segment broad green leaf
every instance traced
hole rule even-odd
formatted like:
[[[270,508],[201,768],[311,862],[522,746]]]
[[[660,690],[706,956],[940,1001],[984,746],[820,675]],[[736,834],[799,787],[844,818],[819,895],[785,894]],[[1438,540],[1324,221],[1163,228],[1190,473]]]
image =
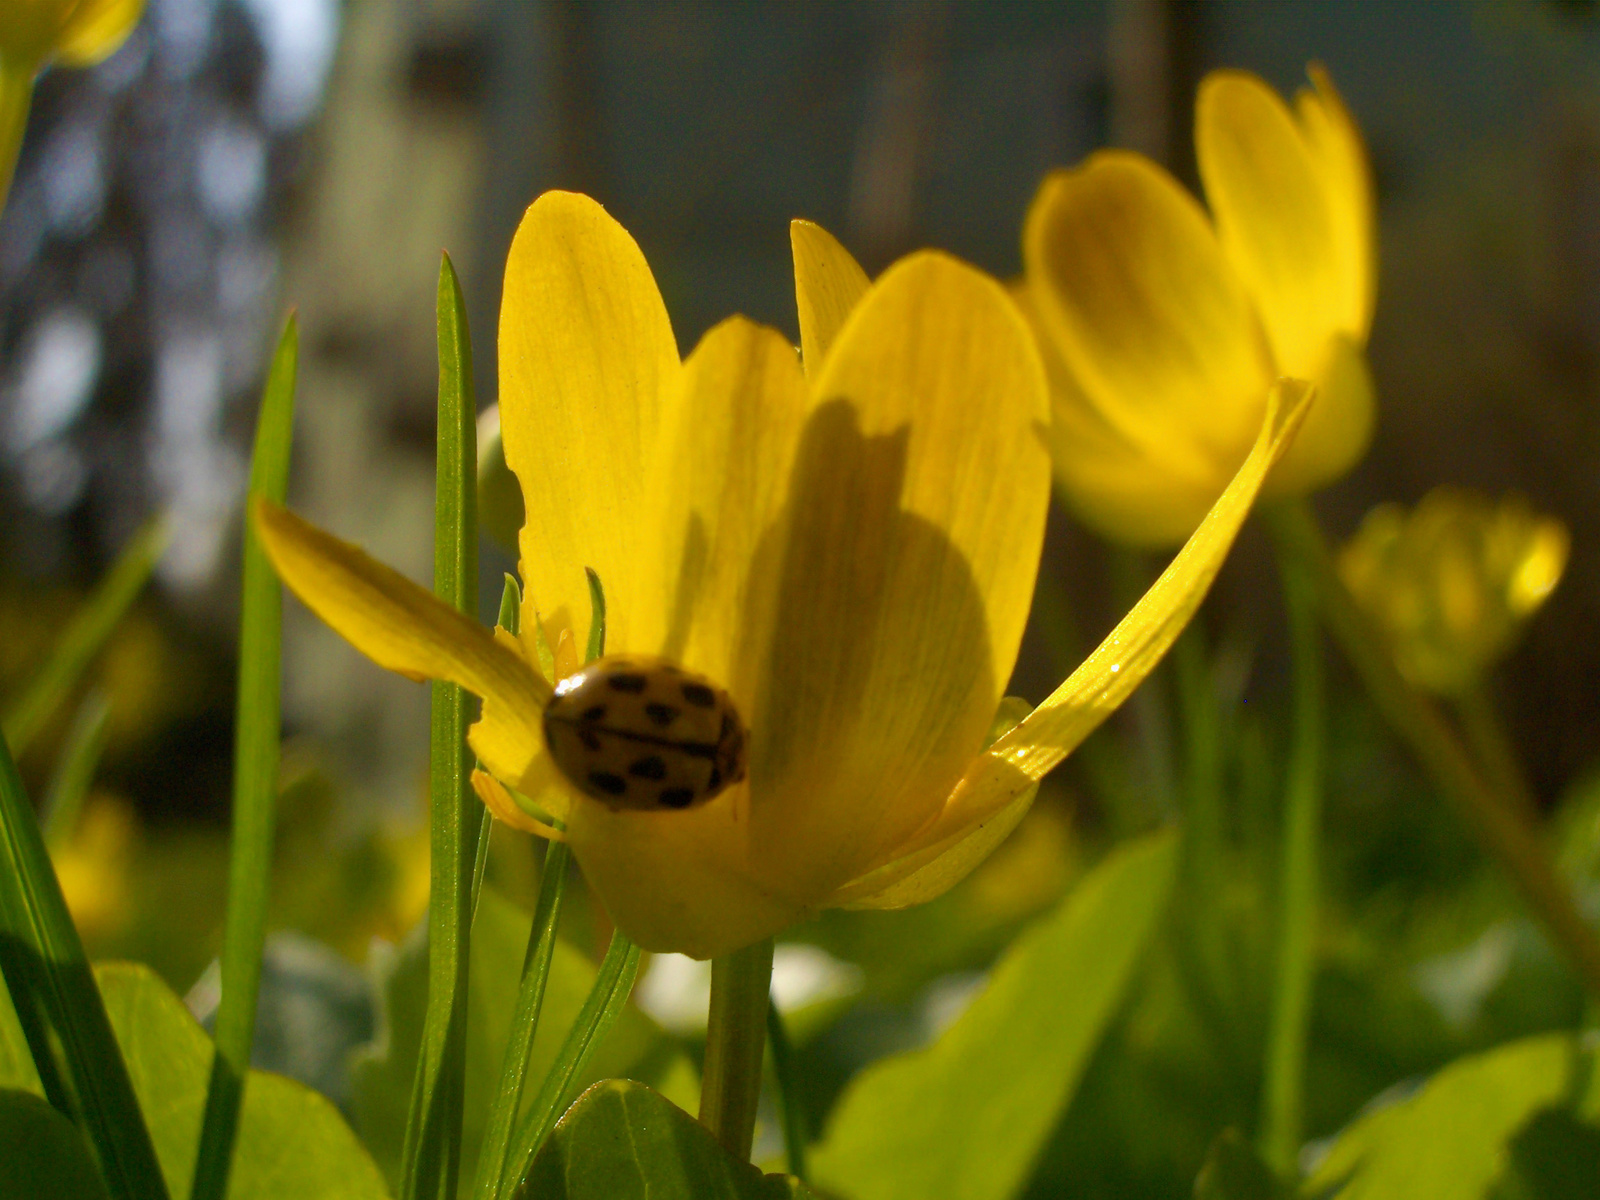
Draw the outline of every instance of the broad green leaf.
[[[471,941],[462,1162],[476,1164],[494,1091],[499,1082],[531,926],[531,915],[486,885],[481,893]],[[426,983],[426,956],[422,937],[410,939],[400,951],[384,986],[384,1030],[375,1046],[359,1052],[352,1069],[351,1113],[364,1141],[391,1179],[397,1179],[408,1096],[415,1067]],[[609,1076],[626,1075],[660,1085],[677,1103],[694,1104],[698,1083],[681,1050],[646,1016],[631,1006],[625,1010],[580,1081],[580,1087]],[[551,1066],[594,981],[595,965],[569,944],[556,941],[537,1034],[529,1057],[528,1078],[536,1083],[523,1093],[529,1100]]]
[[[6,1088],[0,1090],[0,1196],[48,1198],[52,1200],[107,1200],[107,1193],[82,1134],[70,1120],[33,1092]]]
[[[26,1090],[43,1096],[42,1087],[23,1031],[18,1019],[5,983],[0,978],[0,1087]]]
[[[1566,1100],[1591,1067],[1591,1055],[1566,1034],[1552,1034],[1518,1040],[1483,1054],[1465,1057],[1443,1068],[1409,1098],[1367,1113],[1344,1130],[1306,1184],[1311,1195],[1336,1194],[1340,1200],[1478,1200],[1510,1162],[1510,1141],[1534,1113]]]
[[[1169,894],[1176,862],[1177,835],[1166,830],[1119,849],[1093,870],[1065,900],[1023,933],[995,966],[989,984],[959,1019],[930,1046],[870,1065],[847,1089],[812,1160],[812,1177],[827,1187],[860,1200],[999,1200],[1019,1192],[1042,1144],[1071,1097],[1081,1073],[1113,1012]]]
[[[525,1187],[517,1193],[518,1200],[814,1200],[815,1194],[791,1177],[762,1174],[757,1168],[728,1154],[705,1127],[652,1089],[632,1081],[610,1080],[591,1086],[565,1114],[533,1162]]]
[[[228,900],[220,968],[222,992],[215,1027],[216,1046],[193,1188],[196,1200],[220,1200],[225,1196],[241,1101],[241,1090],[251,1060],[266,934],[266,918],[277,822],[281,694],[281,586],[267,558],[254,523],[246,519],[243,536],[239,665],[236,698]],[[286,322],[269,370],[257,421],[247,494],[282,504],[287,492],[298,356],[298,322],[292,313]]]
[[[1230,1129],[1223,1132],[1213,1144],[1195,1184],[1195,1200],[1291,1200],[1293,1190],[1276,1177],[1253,1147],[1234,1130]]]

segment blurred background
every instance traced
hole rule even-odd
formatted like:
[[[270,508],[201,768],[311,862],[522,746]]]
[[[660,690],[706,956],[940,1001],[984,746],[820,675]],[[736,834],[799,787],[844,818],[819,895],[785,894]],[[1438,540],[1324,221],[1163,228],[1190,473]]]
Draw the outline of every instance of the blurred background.
[[[166,511],[174,534],[151,587],[100,658],[92,681],[109,702],[106,752],[63,870],[93,951],[143,958],[188,990],[216,951],[224,886],[241,493],[265,359],[291,305],[303,329],[292,504],[418,580],[431,571],[435,280],[441,248],[451,253],[471,300],[480,407],[495,401],[494,334],[504,253],[525,204],[553,186],[592,193],[634,234],[654,269],[685,352],[720,317],[738,310],[796,336],[786,222],[803,215],[834,231],[872,273],[911,248],[939,245],[1004,278],[1018,274],[1020,221],[1042,175],[1109,143],[1144,150],[1191,184],[1194,85],[1213,66],[1245,67],[1290,93],[1312,59],[1326,64],[1367,137],[1379,188],[1382,272],[1371,354],[1382,408],[1371,454],[1316,504],[1340,538],[1379,500],[1414,501],[1439,482],[1521,492],[1572,528],[1568,575],[1497,678],[1507,723],[1543,806],[1584,790],[1600,738],[1600,12],[1586,0],[1324,0],[909,0],[854,3],[793,0],[151,0],[124,48],[99,67],[41,79],[0,243],[0,698],[20,689],[79,600],[147,516]],[[1429,917],[1440,881],[1479,877],[1483,864],[1335,663],[1329,822],[1339,837],[1332,903],[1345,917],[1325,946],[1318,1047],[1332,1084],[1314,1100],[1313,1132],[1330,1133],[1363,1099],[1439,1054],[1571,1017],[1577,992],[1535,945],[1527,969],[1560,985],[1518,993],[1509,1015],[1420,1016],[1417,965],[1433,954],[1457,1006],[1501,988],[1520,949],[1482,967],[1484,931],[1516,908],[1501,895]],[[426,903],[424,689],[378,671],[292,603],[286,607],[284,868],[275,921],[327,950],[332,991],[378,938],[400,941]],[[801,937],[867,969],[864,1004],[817,1044],[815,1098],[819,1114],[855,1063],[913,1040],[929,1004],[971,979],[1020,921],[1061,892],[1088,844],[1155,820],[1171,805],[1170,732],[1161,679],[1056,777],[1002,864],[934,911],[823,922]],[[1062,1180],[1137,1180],[1157,1194],[1203,1153],[1218,1102],[1247,1122],[1255,1075],[1190,1087],[1206,1056],[1161,1050],[1150,994],[1133,1005],[1078,1101],[1100,1115],[1065,1126],[1037,1183],[1042,1196]],[[1241,818],[1270,828],[1286,686],[1276,576],[1260,535],[1246,534],[1201,622],[1229,719]],[[1011,690],[1037,702],[1112,622],[1156,565],[1110,551],[1054,512],[1035,619]],[[1389,1046],[1339,1025],[1340,1004],[1404,1010]],[[40,788],[73,717],[65,706],[34,744],[23,770]],[[1134,1109],[1172,1129],[1154,1163],[1129,1150]],[[532,857],[519,842],[496,860],[506,891],[529,887]],[[490,606],[511,558],[486,546],[482,595]],[[1409,948],[1380,954],[1361,938],[1376,928]],[[1268,939],[1242,915],[1242,944]],[[1146,1054],[1149,1072],[1107,1065]]]

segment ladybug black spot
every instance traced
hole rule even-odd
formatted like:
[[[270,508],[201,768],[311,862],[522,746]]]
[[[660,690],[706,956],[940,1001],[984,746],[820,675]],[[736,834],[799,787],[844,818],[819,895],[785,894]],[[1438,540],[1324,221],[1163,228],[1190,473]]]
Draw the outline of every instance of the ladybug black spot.
[[[610,772],[596,770],[589,772],[587,777],[590,784],[599,791],[615,796],[623,795],[627,790],[627,783],[623,778]]]
[[[664,727],[673,723],[679,715],[680,710],[672,706],[657,702],[653,702],[645,705],[645,712],[656,725]]]
[[[722,780],[722,775],[719,768],[713,766],[707,782],[707,791],[713,793],[717,791],[721,788]]]
[[[684,787],[662,789],[659,797],[660,803],[665,807],[673,809],[680,809],[688,807],[694,800],[695,794],[692,789]]]
[[[660,756],[651,755],[640,759],[631,764],[628,773],[633,776],[658,782],[666,776],[666,764]]]
[[[607,710],[605,704],[598,704],[585,709],[580,715],[580,719],[585,722],[596,723],[602,721],[605,717]]]
[[[683,683],[681,689],[684,698],[689,704],[703,708],[709,708],[714,707],[716,700],[715,694],[712,688],[706,685],[698,683]]]
[[[601,749],[602,743],[598,735],[591,730],[581,728],[578,732],[579,739],[588,750],[597,754]]]
[[[638,694],[644,692],[649,684],[645,675],[634,673],[620,673],[608,676],[607,681],[610,688],[616,691],[632,694]]]

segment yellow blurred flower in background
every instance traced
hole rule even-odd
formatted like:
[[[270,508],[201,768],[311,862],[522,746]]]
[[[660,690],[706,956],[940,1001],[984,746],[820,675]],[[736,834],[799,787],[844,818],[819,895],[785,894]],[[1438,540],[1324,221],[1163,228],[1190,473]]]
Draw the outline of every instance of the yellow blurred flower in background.
[[[1196,104],[1196,152],[1211,215],[1161,167],[1138,154],[1116,150],[1097,152],[1079,167],[1049,174],[1031,204],[1023,234],[1024,277],[1017,294],[1034,322],[1051,380],[1055,422],[1050,443],[1061,492],[1077,514],[1095,530],[1116,541],[1151,548],[1177,544],[1193,530],[1238,468],[1256,437],[1273,380],[1285,376],[1314,381],[1320,396],[1302,431],[1268,481],[1264,495],[1300,495],[1342,475],[1366,450],[1374,414],[1373,392],[1364,354],[1375,299],[1376,259],[1371,179],[1360,134],[1324,71],[1312,67],[1313,90],[1301,91],[1292,110],[1257,77],[1237,71],[1214,71],[1202,82]]]
[[[1117,630],[1048,701],[986,746],[1032,600],[1050,484],[1046,379],[1026,325],[999,285],[971,267],[934,251],[909,255],[872,282],[829,234],[800,221],[792,229],[802,354],[778,333],[736,316],[713,328],[681,362],[662,299],[637,245],[599,205],[583,196],[549,192],[527,211],[508,257],[500,331],[502,441],[523,495],[521,638],[490,632],[355,549],[267,504],[254,512],[266,548],[286,583],[332,626],[381,665],[417,678],[448,678],[485,699],[469,741],[492,777],[479,788],[498,816],[534,829],[510,793],[564,825],[576,858],[618,925],[646,949],[715,957],[766,937],[825,906],[900,907],[936,897],[974,869],[1026,813],[1036,782],[1137,687],[1194,612],[1270,468],[1307,410],[1305,388],[1293,387],[1266,409],[1255,448],[1197,536]],[[553,681],[540,668],[554,646],[558,675],[573,669],[590,598],[584,567],[593,567],[606,586],[608,652],[661,655],[726,687],[749,729],[747,777],[699,806],[680,810],[613,809],[569,786],[552,763],[541,728]]]
[[[1560,579],[1567,560],[1570,536],[1561,520],[1536,514],[1522,496],[1511,494],[1498,501],[1465,489],[1443,486],[1432,491],[1409,513],[1397,504],[1384,504],[1370,511],[1339,557],[1339,568],[1346,585],[1387,635],[1402,673],[1415,685],[1439,694],[1458,695],[1475,686],[1492,665],[1510,649],[1525,621],[1539,608]]]

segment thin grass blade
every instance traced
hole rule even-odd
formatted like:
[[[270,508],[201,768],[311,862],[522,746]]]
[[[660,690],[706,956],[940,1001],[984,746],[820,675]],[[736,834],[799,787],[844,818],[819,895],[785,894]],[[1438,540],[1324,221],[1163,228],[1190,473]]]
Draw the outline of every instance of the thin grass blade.
[[[472,759],[465,740],[471,716],[469,696],[455,684],[432,684],[431,752],[431,888],[428,920],[429,984],[422,1043],[402,1159],[401,1200],[454,1200],[461,1148],[469,946],[475,867],[483,810],[469,787]],[[442,599],[474,617],[477,607],[476,434],[470,343],[464,298],[448,255],[441,261],[437,305],[439,363],[435,529],[435,593]]]
[[[167,542],[168,532],[164,518],[158,515],[145,523],[127,544],[117,561],[68,624],[42,670],[6,713],[1,727],[13,754],[20,758],[44,724],[66,698],[145,585]]]
[[[628,1000],[638,969],[641,949],[619,930],[614,934],[591,991],[531,1107],[519,1126],[508,1161],[513,1173],[502,1179],[498,1196],[514,1196],[523,1183],[533,1159],[572,1097],[573,1088]]]
[[[167,1200],[166,1185],[101,998],[51,865],[46,847],[9,749],[0,738],[0,967],[50,1103],[81,1127],[111,1200]]]
[[[225,1196],[238,1121],[253,1046],[275,836],[280,733],[282,589],[251,521],[244,526],[239,659],[236,705],[229,885],[221,966],[221,994],[214,1035],[216,1044],[191,1192],[192,1200],[221,1200]],[[298,351],[298,322],[293,312],[287,319],[269,370],[257,421],[248,492],[281,505],[286,496],[292,438]]]
[[[72,835],[104,748],[109,706],[103,693],[96,688],[87,695],[75,714],[41,809],[41,822],[47,846],[54,852],[64,846]]]

